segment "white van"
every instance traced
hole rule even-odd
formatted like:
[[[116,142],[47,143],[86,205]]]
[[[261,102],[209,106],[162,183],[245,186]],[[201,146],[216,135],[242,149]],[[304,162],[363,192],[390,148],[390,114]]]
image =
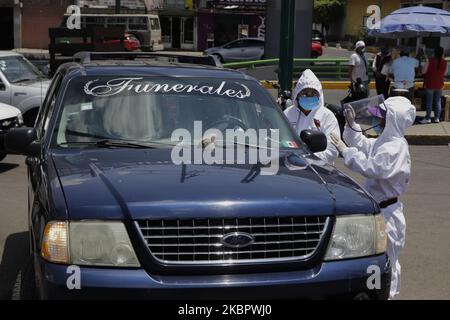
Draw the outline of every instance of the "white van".
[[[160,21],[158,15],[148,14],[81,14],[81,28],[92,27],[112,27],[123,26],[125,27],[125,31],[136,36],[141,44],[141,48],[145,51],[160,51],[164,50],[164,46],[162,42],[162,38]],[[62,27],[65,27],[68,15],[66,14],[63,21]]]

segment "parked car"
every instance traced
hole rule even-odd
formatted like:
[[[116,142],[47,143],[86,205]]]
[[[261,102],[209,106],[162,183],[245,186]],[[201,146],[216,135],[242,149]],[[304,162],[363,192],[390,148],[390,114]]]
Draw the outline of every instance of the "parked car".
[[[108,40],[104,41],[105,44],[118,43],[122,41],[124,45],[124,49],[127,51],[137,51],[141,49],[141,45],[139,40],[138,39],[134,34],[125,32],[123,40],[118,39],[116,40]]]
[[[263,40],[256,38],[247,38],[243,39],[239,39],[219,47],[216,47],[205,50],[205,55],[211,55],[215,56],[223,63],[229,62],[244,61],[259,60],[264,58],[265,45]],[[322,55],[322,46],[317,42],[313,42],[311,46],[311,56],[316,58]]]
[[[385,299],[389,293],[390,273],[383,219],[378,204],[358,184],[332,166],[326,165],[313,153],[326,149],[326,137],[318,131],[305,131],[298,137],[271,96],[255,79],[240,72],[213,67],[167,62],[154,62],[150,60],[141,64],[125,60],[86,64],[70,63],[61,66],[54,77],[35,127],[13,129],[7,134],[5,144],[8,152],[26,155],[29,174],[29,232],[31,247],[30,263],[21,271],[16,287],[19,294],[36,292],[39,298],[113,298],[188,299],[328,298]],[[193,137],[182,142],[194,148],[205,141],[196,139],[195,127],[199,120],[205,129],[227,130],[279,130],[280,155],[274,160],[281,165],[277,175],[262,175],[260,165],[232,164],[217,165],[180,163],[173,162],[174,130],[182,129]],[[366,285],[374,267],[378,270],[380,288],[373,290]],[[78,289],[72,280],[78,275],[81,285]],[[246,145],[247,152],[258,146]]]
[[[4,147],[4,137],[10,129],[19,127],[23,125],[23,118],[20,110],[12,106],[0,102],[0,162],[6,157],[6,153]]]
[[[323,50],[322,46],[320,42],[313,41],[312,43],[311,50],[311,57],[313,58],[317,58],[323,55]]]
[[[313,31],[312,29],[312,41],[319,42],[320,42],[322,46],[324,46],[326,42],[326,39],[322,32],[318,30],[314,29]]]
[[[258,60],[264,58],[264,41],[260,39],[256,38],[241,38],[233,41],[222,46],[207,49],[205,52],[206,55],[213,55],[217,57],[222,62],[244,61],[247,60]]]
[[[51,82],[41,72],[22,55],[11,51],[0,51],[0,102],[15,106],[20,110],[23,115],[24,121],[27,126],[32,126],[35,120],[46,93],[48,87]]]

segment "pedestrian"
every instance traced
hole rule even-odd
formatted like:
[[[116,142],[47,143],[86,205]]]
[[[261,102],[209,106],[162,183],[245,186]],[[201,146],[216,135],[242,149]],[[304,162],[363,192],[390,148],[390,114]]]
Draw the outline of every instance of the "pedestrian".
[[[389,65],[391,61],[391,53],[388,45],[387,44],[382,47],[380,51],[376,56],[373,62],[372,68],[375,76],[377,95],[384,95],[385,99],[387,99],[389,95],[390,81],[388,75],[385,71],[385,66]]]
[[[413,125],[416,115],[416,109],[407,98],[399,96],[387,99],[381,106],[369,108],[370,112],[378,122],[378,126],[382,129],[382,133],[377,139],[364,137],[355,119],[355,112],[350,106],[345,112],[347,122],[344,134],[344,140],[350,147],[345,144],[338,135],[332,135],[331,139],[343,157],[345,165],[353,171],[361,174],[366,178],[365,188],[379,204],[380,208],[385,220],[388,239],[387,253],[389,257],[392,269],[390,299],[394,299],[400,292],[400,279],[401,267],[399,261],[400,252],[403,248],[405,243],[406,222],[403,212],[403,205],[398,198],[405,193],[411,174],[411,162],[408,143],[404,137],[406,129]]]
[[[391,90],[391,96],[395,95],[395,91],[396,89],[408,91],[407,96],[410,101],[413,102],[414,96],[415,77],[418,70],[419,65],[419,61],[415,58],[409,57],[409,52],[406,50],[402,50],[399,58],[393,61],[390,71],[390,73],[394,80],[393,86],[393,90]]]
[[[355,52],[351,55],[348,63],[349,67],[349,77],[351,82],[351,86],[353,89],[356,83],[364,85],[365,92],[361,99],[368,97],[370,92],[369,87],[369,83],[368,62],[365,56],[366,48],[364,41],[358,41],[355,45]]]
[[[302,131],[310,129],[323,132],[327,137],[329,142],[327,148],[324,152],[318,153],[316,155],[333,166],[338,155],[338,151],[329,140],[331,134],[334,133],[340,135],[340,129],[336,118],[333,113],[324,106],[324,97],[321,83],[312,71],[308,69],[303,72],[299,80],[295,89],[294,95],[292,101],[295,103],[284,111],[285,115],[299,136]]]
[[[434,52],[434,57],[428,61],[426,61],[423,67],[422,72],[424,76],[424,84],[426,91],[426,117],[420,123],[422,124],[439,123],[442,107],[442,96],[445,77],[448,71],[448,66],[446,61],[444,58],[444,49],[441,47],[437,47]],[[433,108],[434,105],[434,119],[431,121],[431,115]]]

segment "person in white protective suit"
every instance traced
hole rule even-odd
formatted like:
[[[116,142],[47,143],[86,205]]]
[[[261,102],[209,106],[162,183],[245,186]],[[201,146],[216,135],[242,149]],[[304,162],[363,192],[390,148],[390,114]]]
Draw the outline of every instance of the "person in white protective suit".
[[[360,126],[355,123],[355,112],[351,107],[345,111],[347,122],[344,134],[344,140],[350,147],[343,142],[338,135],[333,135],[331,139],[343,157],[346,166],[353,171],[361,174],[366,177],[365,186],[366,190],[378,201],[386,223],[386,231],[388,238],[388,246],[387,251],[392,267],[392,274],[390,294],[390,300],[400,293],[400,279],[401,267],[399,261],[400,252],[403,248],[405,243],[406,222],[403,212],[403,205],[398,199],[405,191],[410,179],[411,169],[411,162],[408,143],[404,137],[406,129],[413,125],[416,117],[416,109],[406,97],[392,97],[384,102],[385,109],[382,113],[385,119],[379,123],[383,130],[380,136],[376,139],[367,138],[361,133]]]
[[[332,132],[340,135],[340,129],[336,118],[333,113],[324,106],[324,97],[321,83],[312,71],[308,69],[303,72],[298,82],[292,100],[295,104],[284,111],[285,115],[299,136],[302,131],[310,129],[322,131],[327,136],[329,142],[326,151],[316,154],[319,158],[333,165],[338,156],[338,152],[334,145],[330,142],[330,136]]]

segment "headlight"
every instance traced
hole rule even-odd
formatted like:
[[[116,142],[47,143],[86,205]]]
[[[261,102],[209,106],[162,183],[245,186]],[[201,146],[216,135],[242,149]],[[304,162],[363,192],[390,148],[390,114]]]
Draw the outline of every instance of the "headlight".
[[[56,223],[49,223],[46,228],[50,234],[56,233],[58,237],[44,237],[42,255],[46,259],[51,262],[90,266],[134,267],[140,266],[127,232],[122,222],[58,222]],[[46,247],[53,248],[53,254],[47,254]]]
[[[23,117],[22,113],[19,113],[19,116],[18,114],[17,119],[19,126],[22,126],[24,123]]]
[[[387,237],[385,230],[385,225],[383,215],[365,215],[363,216],[347,216],[337,217],[330,243],[325,259],[328,261],[370,256],[380,254],[386,251]]]

